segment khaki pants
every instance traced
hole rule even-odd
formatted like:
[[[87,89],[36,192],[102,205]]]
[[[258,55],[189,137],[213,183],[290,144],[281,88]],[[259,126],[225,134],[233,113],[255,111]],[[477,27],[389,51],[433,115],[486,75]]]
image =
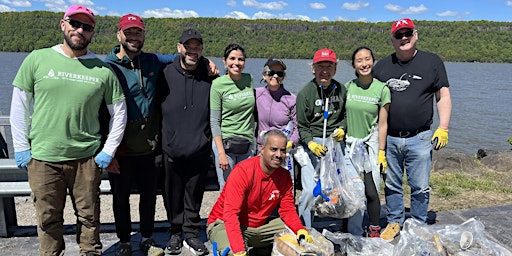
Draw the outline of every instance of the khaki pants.
[[[94,157],[75,160],[53,163],[32,159],[28,166],[28,175],[37,214],[37,228],[40,245],[40,255],[63,255],[65,247],[63,236],[63,212],[66,200],[67,190],[69,192],[77,219],[76,238],[80,248],[80,255],[102,255],[102,245],[99,238],[100,226],[99,215],[100,211],[99,190],[101,172],[95,163]]]
[[[252,256],[257,255],[267,256],[271,254],[274,239],[274,235],[284,230],[285,226],[283,222],[280,218],[276,218],[268,223],[257,228],[250,228],[242,227],[241,229],[243,238],[245,242],[246,249],[251,248],[248,254]],[[207,228],[208,239],[213,243],[216,242],[219,251],[223,252],[225,248],[230,247],[230,245],[223,220],[216,220],[215,222],[210,224]],[[230,251],[227,255],[233,255],[234,251]]]

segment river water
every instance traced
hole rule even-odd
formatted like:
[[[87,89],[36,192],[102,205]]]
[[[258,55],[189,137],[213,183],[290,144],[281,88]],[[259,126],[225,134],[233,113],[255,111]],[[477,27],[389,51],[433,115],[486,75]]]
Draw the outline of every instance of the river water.
[[[460,63],[449,62],[445,63],[449,78],[453,107],[452,116],[450,124],[449,141],[447,148],[455,149],[470,154],[475,154],[478,149],[506,150],[512,147],[507,143],[507,138],[512,137],[512,81],[512,64],[494,63]],[[20,65],[28,53],[18,53],[0,52],[0,58],[5,61],[0,70],[0,111],[4,116],[9,114],[12,90],[12,81]],[[287,76],[284,82],[286,88],[296,94],[308,80],[313,78],[310,65],[312,60],[294,59],[286,59],[287,71]],[[256,87],[265,85],[260,82],[262,69],[265,59],[257,59],[247,58],[245,72],[250,73],[254,76],[254,82]],[[339,63],[335,79],[342,83],[354,78],[354,71],[349,61],[343,61]],[[220,58],[211,58],[223,73],[223,65]],[[437,127],[437,117],[434,117],[433,129]],[[103,55],[98,56],[103,59]]]

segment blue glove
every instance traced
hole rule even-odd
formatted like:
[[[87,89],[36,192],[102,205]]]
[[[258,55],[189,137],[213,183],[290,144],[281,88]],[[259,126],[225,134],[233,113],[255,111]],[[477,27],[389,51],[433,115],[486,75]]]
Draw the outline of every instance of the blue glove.
[[[105,152],[101,151],[95,158],[95,161],[99,168],[105,168],[109,166],[113,158]]]
[[[15,152],[14,155],[17,166],[19,168],[23,170],[27,171],[27,166],[31,159],[31,149],[20,152]]]

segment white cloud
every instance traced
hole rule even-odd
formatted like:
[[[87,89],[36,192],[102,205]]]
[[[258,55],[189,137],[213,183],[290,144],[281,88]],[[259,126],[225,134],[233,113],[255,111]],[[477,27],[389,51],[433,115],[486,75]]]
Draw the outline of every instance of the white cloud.
[[[118,12],[116,11],[110,11],[105,14],[108,16],[115,16],[119,17],[123,16]]]
[[[390,11],[393,12],[400,12],[404,9],[401,6],[397,5],[387,4],[386,6],[385,4],[385,9]]]
[[[428,9],[428,8],[422,4],[421,5],[416,7],[414,6],[412,6],[403,11],[402,14],[418,14],[423,13],[429,10]]]
[[[337,16],[336,19],[338,21],[349,21],[349,19],[341,16]]]
[[[0,12],[11,12],[16,11],[15,9],[5,5],[1,5],[0,3]]]
[[[184,18],[195,17],[199,17],[199,15],[197,12],[190,10],[172,10],[169,8],[160,8],[162,9],[157,9],[147,10],[143,12],[142,17],[169,18]]]
[[[280,1],[266,3],[262,3],[255,0],[243,0],[243,5],[248,7],[252,7],[258,9],[278,10],[281,10],[288,5],[286,2]]]
[[[8,0],[2,0],[1,2],[11,6],[18,7],[23,7],[27,8],[32,6],[31,2],[30,2],[26,0],[16,0],[12,1]]]
[[[358,2],[350,3],[346,2],[342,4],[342,9],[344,9],[352,11],[356,11],[361,9],[362,8],[368,7],[371,5],[367,2],[359,1]]]
[[[319,18],[319,21],[330,21],[330,20],[327,16],[323,16]]]
[[[95,5],[93,1],[87,0],[69,0],[70,4],[84,5],[85,6],[89,8]]]
[[[46,7],[50,10],[48,11],[61,12],[65,12],[69,6],[62,0],[54,0],[56,1],[49,0],[45,0],[45,7]]]
[[[236,7],[237,3],[237,2],[233,0],[229,0],[225,3],[229,6],[232,7]]]
[[[410,15],[411,14],[419,14],[428,11],[428,8],[422,4],[418,6],[411,6],[406,9],[404,9],[404,7],[397,5],[387,4],[386,6],[385,4],[385,9],[395,13],[406,14]]]
[[[272,19],[291,20],[296,20],[311,21],[311,20],[308,16],[302,15],[297,15],[289,13],[279,14],[273,14],[266,12],[258,12],[253,15],[252,19]]]
[[[315,3],[311,3],[309,4],[310,8],[315,9],[325,9],[326,7],[326,5],[322,3],[316,2]]]
[[[232,12],[231,12],[224,16],[224,18],[241,19],[250,19],[250,17],[244,13],[239,11],[234,11]]]
[[[512,1],[508,1],[507,0],[506,5],[512,7]]]
[[[450,11],[443,11],[445,12],[437,13],[436,14],[437,16],[442,17],[453,17],[458,16],[458,12]]]

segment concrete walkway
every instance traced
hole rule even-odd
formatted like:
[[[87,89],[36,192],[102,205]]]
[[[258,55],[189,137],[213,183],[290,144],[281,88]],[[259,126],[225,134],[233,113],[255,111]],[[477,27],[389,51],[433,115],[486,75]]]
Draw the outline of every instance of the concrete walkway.
[[[481,221],[485,226],[485,234],[488,239],[501,245],[512,252],[512,205],[474,209],[470,209],[442,212],[437,212],[437,225],[454,224],[458,225],[469,219],[474,217]],[[0,255],[13,256],[38,255],[38,241],[36,233],[36,228],[32,226],[18,228],[13,237],[7,238],[0,238]],[[104,248],[104,255],[113,256],[118,240],[114,231],[115,229],[113,224],[102,224],[102,230],[101,237]],[[65,231],[66,255],[78,255],[78,247],[75,242],[74,229],[74,225],[67,225]],[[168,224],[164,222],[157,222],[155,225],[156,231],[154,237],[159,247],[164,247],[169,237],[168,228]],[[140,237],[139,233],[134,233],[132,240],[133,256],[145,255],[138,248],[138,244]],[[205,242],[211,253],[211,244],[207,241],[205,233],[202,231],[199,238]],[[329,225],[333,222],[325,221],[320,221],[317,225]],[[184,250],[181,255],[189,256],[194,255],[191,252]],[[134,224],[134,230],[138,228],[138,224]]]

